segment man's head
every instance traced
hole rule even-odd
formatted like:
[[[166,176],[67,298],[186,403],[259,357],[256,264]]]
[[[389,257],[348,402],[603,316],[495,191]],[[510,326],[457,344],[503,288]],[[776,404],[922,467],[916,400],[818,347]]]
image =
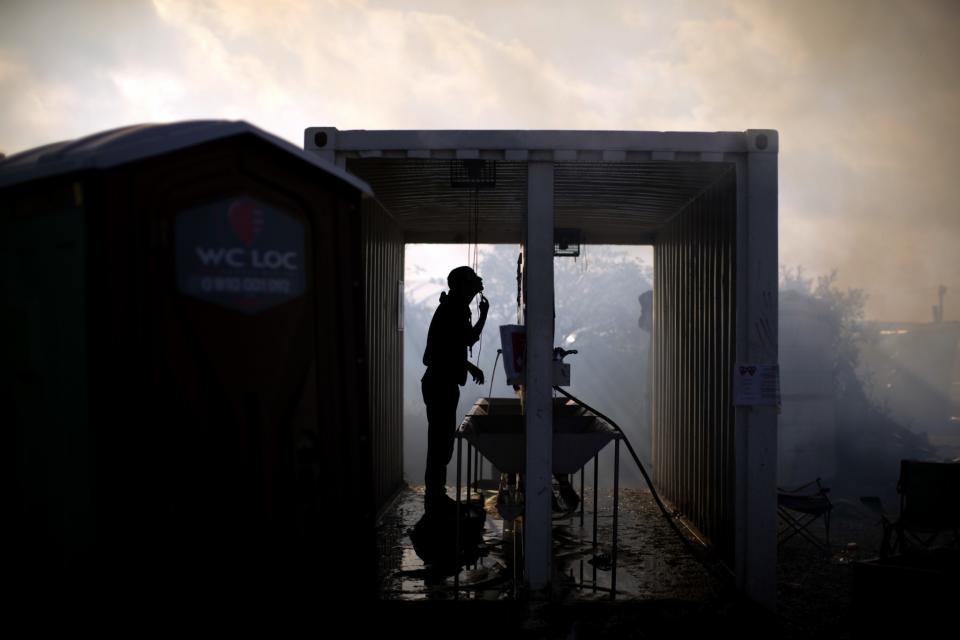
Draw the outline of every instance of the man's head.
[[[452,270],[448,276],[447,281],[451,293],[459,294],[471,298],[475,295],[483,290],[482,279],[469,266],[462,266]]]

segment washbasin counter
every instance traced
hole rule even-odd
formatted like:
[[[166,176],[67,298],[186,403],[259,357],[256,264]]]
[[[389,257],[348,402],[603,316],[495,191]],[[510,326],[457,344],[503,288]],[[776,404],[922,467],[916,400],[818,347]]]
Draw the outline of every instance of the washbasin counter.
[[[526,442],[522,409],[520,398],[479,398],[461,422],[458,432],[501,472],[519,473],[524,471],[526,456]],[[564,398],[554,398],[553,403],[553,461],[552,470],[553,474],[570,474],[578,471],[608,443],[619,437],[618,432],[606,422],[591,412]]]

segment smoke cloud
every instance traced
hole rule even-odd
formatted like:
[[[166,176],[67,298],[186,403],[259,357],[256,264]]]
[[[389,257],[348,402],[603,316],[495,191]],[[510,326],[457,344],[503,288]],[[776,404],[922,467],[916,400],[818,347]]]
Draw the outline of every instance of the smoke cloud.
[[[243,118],[299,144],[303,128],[320,124],[349,128],[542,128],[666,130],[737,130],[774,127],[781,132],[780,173],[781,262],[818,274],[839,268],[841,285],[866,289],[868,318],[928,321],[939,283],[948,286],[945,319],[960,319],[960,262],[956,245],[960,234],[960,191],[952,156],[960,141],[960,83],[958,77],[960,6],[954,2],[881,0],[782,2],[751,0],[660,2],[497,2],[332,0],[319,2],[237,0],[201,2],[13,2],[0,5],[0,150],[6,153],[131,123],[196,118]]]

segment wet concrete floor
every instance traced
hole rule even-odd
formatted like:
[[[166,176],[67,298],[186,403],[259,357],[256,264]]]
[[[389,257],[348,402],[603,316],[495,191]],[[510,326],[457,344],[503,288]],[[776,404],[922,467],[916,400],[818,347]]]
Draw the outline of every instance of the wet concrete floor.
[[[455,629],[454,637],[488,637],[500,630],[508,637],[537,638],[675,638],[679,637],[844,638],[857,637],[862,622],[853,611],[853,564],[876,556],[882,531],[876,517],[865,511],[856,500],[836,497],[831,525],[831,554],[825,554],[797,536],[779,548],[777,574],[777,609],[772,612],[742,600],[716,568],[709,572],[687,550],[659,512],[648,490],[622,488],[620,496],[617,586],[616,601],[610,601],[611,568],[593,558],[610,554],[613,497],[601,494],[597,511],[599,548],[595,554],[592,547],[592,496],[588,488],[583,497],[586,506],[583,529],[578,516],[554,521],[554,555],[558,557],[553,593],[546,602],[515,592],[509,545],[503,545],[503,521],[488,513],[484,538],[490,550],[473,568],[461,572],[459,589],[452,578],[431,578],[414,551],[408,533],[422,515],[422,487],[414,486],[404,490],[379,526],[380,559],[380,605],[384,618],[398,622],[391,628],[412,631],[415,636]],[[593,571],[596,566],[598,591],[593,590]],[[812,530],[821,537],[825,532],[821,525]]]
[[[620,497],[616,570],[612,565],[613,501],[610,493],[599,496],[597,512],[597,548],[593,544],[593,496],[588,488],[583,496],[582,525],[580,511],[554,521],[554,600],[569,601],[611,600],[611,583],[616,579],[615,600],[685,600],[702,602],[716,597],[727,588],[690,554],[660,514],[648,490],[621,489]],[[423,514],[423,486],[411,486],[404,490],[382,519],[379,528],[381,598],[385,600],[511,599],[522,595],[518,591],[523,581],[517,576],[513,538],[514,523],[503,520],[492,506],[494,491],[483,492],[488,505],[481,557],[476,564],[463,569],[458,576],[438,576],[429,571],[414,550],[409,533]],[[453,498],[454,488],[447,491]]]

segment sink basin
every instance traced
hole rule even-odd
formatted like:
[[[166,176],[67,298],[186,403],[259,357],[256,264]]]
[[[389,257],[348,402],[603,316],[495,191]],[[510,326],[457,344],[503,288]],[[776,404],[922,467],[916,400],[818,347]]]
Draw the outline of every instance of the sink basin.
[[[474,446],[500,471],[510,473],[523,472],[525,465],[525,450],[526,442],[523,417],[519,398],[479,398],[460,424],[460,433]],[[617,436],[616,431],[602,419],[565,398],[553,399],[553,474],[567,474],[576,472],[609,442]]]

